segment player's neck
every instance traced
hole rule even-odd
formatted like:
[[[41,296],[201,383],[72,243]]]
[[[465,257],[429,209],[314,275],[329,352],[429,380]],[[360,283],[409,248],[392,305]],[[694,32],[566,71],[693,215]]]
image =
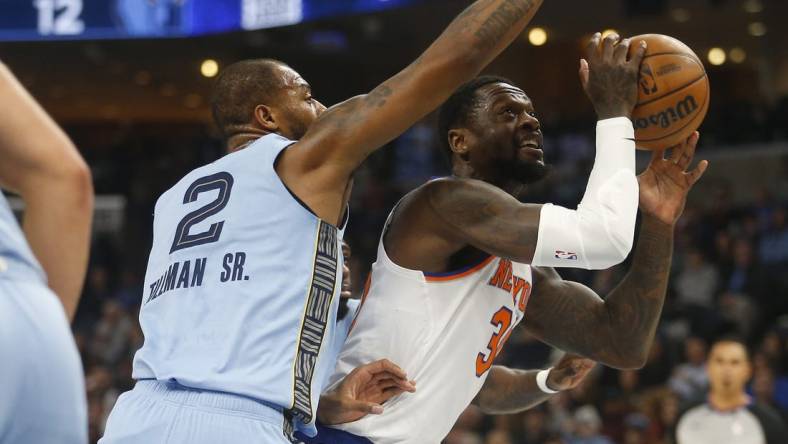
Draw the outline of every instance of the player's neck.
[[[750,401],[750,397],[745,392],[739,391],[734,391],[730,392],[724,391],[711,391],[708,398],[710,404],[714,409],[722,411],[734,410],[747,405]]]
[[[476,179],[489,183],[503,190],[514,197],[519,199],[520,195],[525,191],[525,185],[518,181],[504,178],[496,177],[495,175],[487,174],[477,171],[468,163],[454,163],[452,174],[456,177]]]
[[[245,148],[253,142],[262,137],[271,133],[260,131],[250,131],[236,134],[227,139],[226,146],[228,153],[232,153],[240,150]]]

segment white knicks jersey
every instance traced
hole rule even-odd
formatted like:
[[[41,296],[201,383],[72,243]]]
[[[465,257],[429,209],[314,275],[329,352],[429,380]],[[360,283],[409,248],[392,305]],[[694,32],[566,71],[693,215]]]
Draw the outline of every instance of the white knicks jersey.
[[[389,258],[381,241],[376,262],[373,266],[363,301],[329,383],[333,387],[357,366],[384,358],[389,359],[404,369],[417,384],[417,393],[406,393],[386,402],[383,415],[370,415],[358,421],[335,427],[356,435],[365,437],[377,444],[398,443],[437,444],[447,435],[464,409],[472,402],[484,383],[495,358],[517,324],[522,320],[532,289],[531,266],[491,256],[480,263],[454,273],[432,275],[400,267]]]
[[[139,319],[146,340],[134,359],[133,378],[176,382],[189,387],[241,395],[280,406],[298,421],[296,426],[310,428],[314,422],[318,398],[335,365],[333,347],[343,259],[341,249],[343,231],[319,219],[292,195],[277,175],[274,165],[279,154],[294,142],[276,135],[269,135],[206,166],[195,169],[159,198],[155,208],[153,238]]]

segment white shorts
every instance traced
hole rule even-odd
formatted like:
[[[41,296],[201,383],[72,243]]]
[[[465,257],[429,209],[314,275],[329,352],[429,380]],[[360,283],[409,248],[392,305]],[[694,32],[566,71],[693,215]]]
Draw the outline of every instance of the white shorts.
[[[0,277],[0,444],[85,444],[88,440],[87,407],[83,371],[78,352],[62,305],[52,291],[42,283],[13,280]]]
[[[120,396],[108,419],[104,436],[98,443],[103,444],[262,444],[290,444],[283,430],[284,418],[280,410],[253,399],[232,394],[191,389],[176,384],[150,380],[137,381],[134,389]]]

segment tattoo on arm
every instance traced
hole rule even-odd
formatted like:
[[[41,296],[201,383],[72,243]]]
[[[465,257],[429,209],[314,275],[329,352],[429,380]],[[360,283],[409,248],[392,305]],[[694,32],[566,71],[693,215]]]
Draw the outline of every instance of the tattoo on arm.
[[[514,370],[499,366],[493,366],[484,385],[474,401],[486,414],[508,414],[515,413],[529,409],[549,399],[550,395],[541,391],[536,383],[536,377],[537,371]]]
[[[367,95],[366,100],[366,106],[371,107],[379,108],[385,105],[388,97],[392,95],[393,91],[388,85],[382,84],[375,89]]]
[[[534,6],[535,0],[505,0],[499,4],[495,11],[487,18],[475,32],[475,35],[484,49],[488,49],[497,46],[514,25],[531,11]]]
[[[510,195],[491,185],[482,182],[459,179],[453,179],[449,181],[435,181],[427,186],[427,203],[440,221],[444,222],[440,225],[447,233],[447,237],[460,242],[464,246],[469,244],[490,254],[519,262],[531,263],[535,251],[540,220],[541,205],[523,205]],[[474,207],[474,211],[467,210]]]
[[[645,217],[642,224],[631,268],[628,274],[603,302],[591,289],[576,283],[563,281],[556,275],[546,285],[546,294],[539,295],[539,281],[535,282],[536,293],[529,304],[526,327],[533,333],[547,342],[564,350],[574,352],[614,367],[625,368],[639,367],[643,365],[654,337],[663,306],[671,262],[673,238],[673,228],[653,219]]]
[[[606,300],[605,305],[609,318],[613,324],[614,339],[612,345],[619,356],[637,356],[644,360],[651,346],[663,307],[672,258],[673,244],[673,227],[645,216],[642,225],[637,248],[629,274],[625,278],[610,294]]]

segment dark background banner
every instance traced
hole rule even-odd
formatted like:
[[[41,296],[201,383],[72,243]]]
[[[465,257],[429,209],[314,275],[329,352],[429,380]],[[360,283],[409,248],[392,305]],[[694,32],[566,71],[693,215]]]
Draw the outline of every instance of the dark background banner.
[[[0,0],[0,40],[79,39],[100,39],[154,37],[186,37],[226,31],[259,29],[292,24],[328,17],[380,10],[415,3],[420,0]]]

